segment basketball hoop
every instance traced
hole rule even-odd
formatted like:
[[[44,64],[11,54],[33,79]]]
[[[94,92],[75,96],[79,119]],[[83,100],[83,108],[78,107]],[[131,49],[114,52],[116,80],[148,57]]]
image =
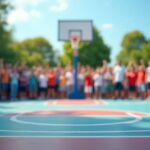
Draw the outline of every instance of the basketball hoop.
[[[79,90],[78,87],[78,66],[79,58],[78,54],[79,44],[80,41],[85,42],[89,42],[93,41],[93,22],[90,20],[60,20],[59,23],[59,41],[69,41],[71,44],[73,51],[73,58],[74,76],[74,82],[73,91],[69,94],[69,98],[72,99],[83,99],[84,97],[84,93]]]
[[[80,38],[80,36],[78,35],[72,35],[70,38],[71,45],[73,50],[77,50],[79,46]]]

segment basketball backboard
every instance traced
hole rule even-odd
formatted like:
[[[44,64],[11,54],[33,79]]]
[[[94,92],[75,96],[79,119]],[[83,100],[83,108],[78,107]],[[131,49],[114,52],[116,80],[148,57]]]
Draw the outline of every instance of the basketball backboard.
[[[60,20],[58,24],[58,38],[59,36],[58,40],[61,41],[70,41],[70,37],[74,35],[76,36],[80,36],[80,41],[82,41],[89,42],[93,40],[93,22],[90,20]]]

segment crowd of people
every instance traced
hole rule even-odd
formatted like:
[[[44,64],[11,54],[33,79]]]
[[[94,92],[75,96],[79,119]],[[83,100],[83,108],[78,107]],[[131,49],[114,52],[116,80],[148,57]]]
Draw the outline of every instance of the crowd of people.
[[[48,67],[44,67],[37,65],[31,68],[27,67],[25,64],[21,65],[15,65],[5,64],[1,62],[0,65],[0,100],[15,100],[36,99],[34,100],[41,99],[41,100],[48,99],[63,99],[68,98],[69,94],[73,91],[74,83],[74,72],[72,66],[70,65],[64,68],[59,65],[53,68]],[[96,99],[101,99],[99,98],[108,99],[150,99],[150,61],[146,67],[141,59],[139,64],[134,63],[136,62],[131,61],[126,67],[118,61],[112,68],[108,64],[104,59],[102,66],[95,69],[88,66],[85,67],[79,66],[78,71],[78,89],[85,94],[85,98]]]

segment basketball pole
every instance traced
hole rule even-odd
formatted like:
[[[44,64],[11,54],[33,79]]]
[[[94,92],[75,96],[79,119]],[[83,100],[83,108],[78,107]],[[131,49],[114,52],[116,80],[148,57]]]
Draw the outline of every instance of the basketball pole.
[[[78,48],[74,48],[73,52],[74,52],[73,62],[74,72],[74,86],[73,91],[69,96],[70,99],[84,99],[84,94],[80,91],[78,89],[78,64],[79,60],[78,53]]]

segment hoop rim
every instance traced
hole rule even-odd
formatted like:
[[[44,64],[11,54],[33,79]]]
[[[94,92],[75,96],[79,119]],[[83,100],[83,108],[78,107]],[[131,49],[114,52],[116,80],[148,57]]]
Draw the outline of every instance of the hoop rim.
[[[70,38],[71,45],[73,49],[78,49],[80,40],[81,39],[80,35],[71,35]],[[76,38],[76,39],[75,40],[75,38]]]
[[[80,42],[81,38],[80,35],[71,35],[70,37],[70,41],[71,43]],[[74,39],[75,38],[77,39]]]

